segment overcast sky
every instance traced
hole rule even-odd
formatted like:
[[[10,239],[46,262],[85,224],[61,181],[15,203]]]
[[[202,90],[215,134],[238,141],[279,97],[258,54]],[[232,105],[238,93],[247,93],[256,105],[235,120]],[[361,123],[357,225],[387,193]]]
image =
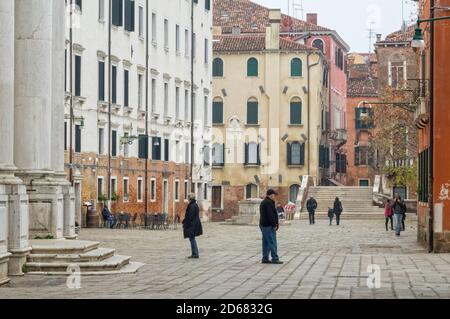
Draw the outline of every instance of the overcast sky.
[[[375,34],[380,33],[384,36],[394,31],[399,30],[402,24],[402,2],[404,2],[404,16],[409,25],[415,18],[415,5],[413,1],[409,0],[301,0],[251,0],[255,2],[270,8],[281,8],[284,13],[288,13],[288,1],[290,4],[290,14],[293,15],[293,10],[292,6],[293,2],[299,4],[303,2],[303,10],[304,19],[306,19],[306,13],[318,13],[318,24],[327,28],[336,30],[351,47],[351,51],[356,52],[367,52],[369,49],[369,30],[371,26],[374,31],[374,36],[372,43],[375,41]],[[302,15],[300,10],[296,10],[295,16],[301,19]]]

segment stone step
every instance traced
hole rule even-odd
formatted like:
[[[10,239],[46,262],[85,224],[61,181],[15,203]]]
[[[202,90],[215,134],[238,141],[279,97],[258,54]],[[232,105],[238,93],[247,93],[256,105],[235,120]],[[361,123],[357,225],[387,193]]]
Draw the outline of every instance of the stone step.
[[[30,254],[27,259],[28,262],[43,263],[47,263],[54,262],[58,263],[63,262],[71,262],[69,263],[78,262],[84,262],[101,261],[109,258],[113,256],[115,252],[115,249],[103,248],[97,248],[97,249],[90,251],[86,253],[78,254]]]
[[[111,275],[132,274],[136,273],[140,268],[144,266],[144,264],[139,262],[129,262],[128,264],[124,265],[121,269],[117,270],[97,271],[82,271],[82,276],[96,276]],[[54,276],[71,275],[71,273],[64,272],[42,271],[32,271],[27,273],[27,275],[36,275],[43,276],[41,275]]]
[[[85,254],[98,248],[100,244],[99,242],[86,241],[76,240],[31,240],[30,242],[31,250],[32,248],[31,254],[35,254],[39,255],[48,254],[68,255],[77,254]]]
[[[63,261],[59,262],[28,262],[25,264],[28,272],[61,273],[67,273],[69,266],[76,266],[80,267],[81,273],[88,272],[113,271],[117,271],[125,266],[130,263],[131,256],[124,256],[116,255],[100,261],[78,262],[67,262]]]

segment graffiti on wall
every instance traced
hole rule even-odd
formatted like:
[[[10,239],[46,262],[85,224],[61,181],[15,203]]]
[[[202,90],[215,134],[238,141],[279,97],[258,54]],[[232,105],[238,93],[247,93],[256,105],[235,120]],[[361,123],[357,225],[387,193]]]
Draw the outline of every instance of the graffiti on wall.
[[[441,185],[441,189],[439,195],[439,200],[444,201],[450,201],[450,193],[449,195],[450,189],[450,181],[447,183],[445,183]]]

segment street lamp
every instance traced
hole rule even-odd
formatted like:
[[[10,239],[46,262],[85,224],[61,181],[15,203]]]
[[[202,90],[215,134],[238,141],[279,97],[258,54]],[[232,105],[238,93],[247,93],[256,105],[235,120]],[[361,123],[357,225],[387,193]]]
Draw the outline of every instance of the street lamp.
[[[415,34],[412,41],[411,42],[411,47],[416,48],[423,49],[425,46],[423,31],[421,27],[420,28],[420,24],[424,23],[437,21],[442,20],[449,20],[450,16],[445,16],[447,17],[439,17],[421,20],[420,17],[417,21],[417,26],[415,30]]]

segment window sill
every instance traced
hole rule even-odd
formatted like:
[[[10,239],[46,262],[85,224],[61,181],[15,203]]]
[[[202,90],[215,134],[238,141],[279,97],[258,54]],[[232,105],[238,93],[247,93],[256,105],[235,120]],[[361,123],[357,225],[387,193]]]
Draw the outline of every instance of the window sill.
[[[216,79],[225,79],[225,76],[214,76],[213,74],[213,78]]]
[[[144,42],[145,40],[145,38],[141,35],[138,37],[140,41]]]
[[[105,24],[105,20],[103,19],[98,19],[98,22],[104,24]]]
[[[151,42],[154,48],[155,47],[156,49],[157,45],[157,42],[154,40],[151,41]]]
[[[300,168],[304,168],[305,165],[303,165],[297,164],[299,165],[293,164],[295,165],[288,165],[288,168],[293,168],[291,169]]]
[[[259,124],[245,124],[245,126],[250,127],[258,127],[261,125]]]
[[[288,127],[300,128],[304,127],[304,124],[288,124]]]
[[[261,166],[262,165],[254,164],[244,164],[244,167],[247,168],[260,168]]]
[[[223,127],[226,125],[223,123],[213,123],[212,126],[215,127]]]
[[[298,76],[292,76],[291,74],[290,78],[295,79],[303,79],[304,77],[302,75]]]
[[[213,164],[212,169],[218,169],[223,170],[225,167],[225,165],[214,165]]]

